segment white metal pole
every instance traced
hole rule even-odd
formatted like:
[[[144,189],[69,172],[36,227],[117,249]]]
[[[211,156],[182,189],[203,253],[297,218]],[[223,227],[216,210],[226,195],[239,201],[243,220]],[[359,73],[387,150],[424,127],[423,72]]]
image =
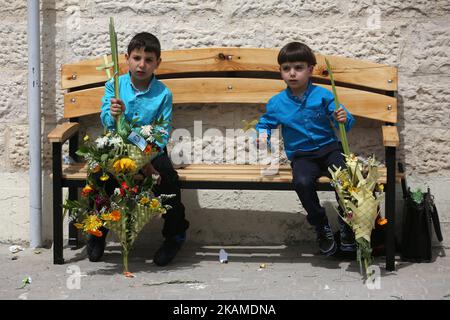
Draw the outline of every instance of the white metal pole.
[[[42,235],[41,231],[42,219],[42,204],[41,195],[42,191],[41,164],[41,95],[40,48],[40,0],[27,0],[27,23],[28,57],[28,104],[29,126],[29,157],[30,161],[29,178],[30,212],[29,211],[30,223],[30,247],[34,248],[42,246]]]

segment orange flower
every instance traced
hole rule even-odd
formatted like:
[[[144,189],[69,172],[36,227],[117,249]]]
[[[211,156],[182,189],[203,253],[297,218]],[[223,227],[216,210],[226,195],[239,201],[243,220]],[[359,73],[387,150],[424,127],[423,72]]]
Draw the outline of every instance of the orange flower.
[[[85,231],[95,236],[100,237],[102,236],[102,232],[100,230],[96,229],[97,230],[89,230]]]
[[[386,224],[388,221],[386,218],[381,218],[380,216],[377,220],[377,224],[381,226]]]
[[[144,148],[144,153],[146,154],[150,154],[152,150],[150,143],[149,145],[148,143],[145,149]]]
[[[121,213],[117,210],[115,210],[110,213],[112,221],[119,221],[121,217]]]
[[[84,198],[85,197],[89,195],[89,193],[93,191],[93,189],[90,185],[86,185],[82,190],[81,194]]]

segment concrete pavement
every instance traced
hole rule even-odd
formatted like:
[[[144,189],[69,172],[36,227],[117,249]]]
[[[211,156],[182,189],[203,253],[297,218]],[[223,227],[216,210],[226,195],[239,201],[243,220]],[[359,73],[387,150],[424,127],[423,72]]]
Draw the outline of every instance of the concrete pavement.
[[[349,259],[320,256],[314,243],[305,243],[295,246],[206,246],[188,242],[170,267],[158,267],[152,263],[152,256],[159,244],[147,247],[140,246],[131,253],[129,266],[136,278],[125,278],[122,274],[120,248],[117,243],[109,242],[102,262],[92,263],[87,260],[85,247],[76,250],[64,249],[66,265],[52,265],[52,249],[39,249],[38,253],[30,248],[12,255],[9,251],[10,244],[0,244],[0,299],[156,299],[180,299],[184,300],[199,299],[242,299],[246,300],[263,299],[418,299],[450,299],[450,259],[446,248],[436,249],[437,257],[433,263],[412,264],[398,261],[396,272],[386,272],[384,268],[384,257],[376,259],[375,263],[382,275],[368,286],[362,281],[356,261]],[[218,257],[221,247],[228,253],[229,263],[220,263]],[[32,282],[19,289],[23,285],[22,280],[27,276],[31,277]]]

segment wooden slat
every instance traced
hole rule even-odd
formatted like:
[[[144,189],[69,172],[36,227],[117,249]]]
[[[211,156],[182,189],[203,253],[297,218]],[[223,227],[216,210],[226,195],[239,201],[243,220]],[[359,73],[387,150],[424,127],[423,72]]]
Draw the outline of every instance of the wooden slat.
[[[268,167],[261,165],[244,165],[222,164],[206,165],[208,164],[191,164],[177,170],[180,180],[185,181],[209,181],[218,182],[222,181],[229,182],[268,182],[291,183],[292,179],[291,171],[289,166],[280,166],[280,170],[279,174],[269,176],[267,175],[262,175],[260,170]],[[63,178],[71,180],[86,180],[87,170],[85,164],[63,165]],[[379,167],[380,177],[378,183],[386,183],[386,167]],[[318,183],[329,183],[330,179],[325,176],[318,178]],[[398,182],[403,174],[397,174],[397,180]]]
[[[199,72],[230,71],[265,71],[279,73],[279,67],[277,63],[278,49],[250,48],[196,48],[198,49],[170,50],[162,51],[162,63],[157,71],[160,75],[165,74]],[[316,53],[317,63],[313,76],[316,78],[329,79],[324,72],[325,68],[324,57],[328,58],[333,68],[335,80],[343,83],[363,86],[376,89],[391,91],[397,91],[397,68],[372,62],[336,56],[327,56]],[[105,71],[95,69],[104,63],[103,57],[76,63],[62,65],[61,76],[62,88],[67,89],[89,84],[105,82],[107,78]],[[120,74],[127,72],[128,68],[123,54],[119,56]]]
[[[384,146],[391,147],[398,147],[399,145],[399,137],[398,130],[396,126],[382,126],[383,144]]]
[[[99,83],[103,83],[107,81],[107,76],[105,70],[96,70],[96,68],[104,64],[104,59],[102,56],[101,58],[79,61],[81,62],[67,64],[63,64],[61,70],[61,89],[68,89],[85,85]],[[122,74],[128,72],[128,66],[125,59],[124,55],[119,55],[119,73]],[[108,61],[111,62],[111,56],[108,56]],[[112,74],[112,69],[110,69]]]
[[[313,76],[317,78],[330,79],[326,72],[325,56],[328,59],[331,65],[335,82],[336,81],[348,84],[358,85],[370,88],[391,91],[397,91],[397,68],[390,66],[367,61],[335,56],[330,56],[318,54],[316,56],[317,64],[313,72]]]
[[[88,115],[97,114],[101,112],[102,99],[105,90],[103,86],[98,88],[87,89],[64,94],[64,118],[70,118],[79,117]]]
[[[51,143],[56,142],[58,142],[63,143],[79,130],[79,124],[74,122],[65,122],[67,123],[60,124],[48,134],[48,138]]]
[[[217,103],[236,103],[265,104],[269,98],[287,87],[282,80],[237,78],[185,78],[183,79],[173,79],[161,80],[172,91],[174,104]],[[338,87],[337,91],[341,101],[350,111],[353,115],[393,123],[397,122],[397,102],[396,98],[375,93],[342,87]],[[65,95],[64,117],[68,118],[100,113],[101,99],[104,93],[104,87],[71,92]],[[320,85],[330,90],[330,86]]]

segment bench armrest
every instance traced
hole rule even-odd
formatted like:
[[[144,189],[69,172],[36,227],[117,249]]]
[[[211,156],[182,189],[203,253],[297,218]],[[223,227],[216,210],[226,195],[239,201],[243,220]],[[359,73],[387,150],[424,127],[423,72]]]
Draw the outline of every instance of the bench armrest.
[[[67,123],[60,124],[49,133],[47,137],[48,137],[49,141],[52,143],[56,142],[63,143],[68,139],[78,132],[79,128],[79,123],[73,122],[65,122]]]
[[[399,145],[399,137],[398,130],[396,126],[382,126],[383,144],[386,147],[398,147]]]

